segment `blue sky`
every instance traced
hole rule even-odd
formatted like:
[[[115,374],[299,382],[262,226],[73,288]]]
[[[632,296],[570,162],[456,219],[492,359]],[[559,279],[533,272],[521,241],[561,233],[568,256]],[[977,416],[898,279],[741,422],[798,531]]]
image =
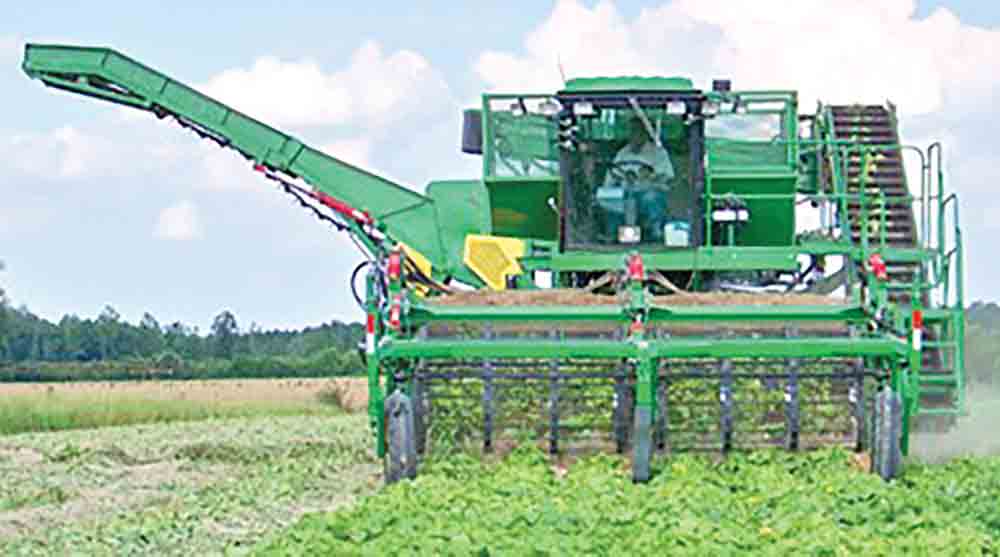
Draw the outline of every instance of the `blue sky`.
[[[357,258],[350,243],[330,232],[255,175],[237,157],[201,143],[187,133],[104,104],[46,90],[19,72],[20,48],[25,40],[109,45],[347,159],[419,189],[431,178],[476,177],[479,161],[458,152],[460,110],[485,89],[548,90],[558,85],[557,56],[572,76],[599,73],[688,73],[701,83],[718,74],[755,87],[799,89],[807,102],[893,101],[900,106],[906,140],[923,146],[938,138],[947,144],[949,184],[962,195],[967,238],[968,286],[971,297],[993,299],[1000,268],[988,239],[1000,230],[991,217],[1000,208],[994,164],[997,89],[992,80],[1000,64],[1000,5],[993,2],[822,1],[730,3],[687,0],[667,2],[482,2],[470,3],[174,1],[169,2],[17,3],[0,22],[0,135],[7,167],[0,188],[0,257],[8,266],[0,281],[13,301],[54,320],[66,312],[93,317],[108,303],[133,322],[148,310],[163,322],[178,320],[205,327],[222,308],[234,310],[242,326],[287,327],[358,317],[346,288],[346,277]]]

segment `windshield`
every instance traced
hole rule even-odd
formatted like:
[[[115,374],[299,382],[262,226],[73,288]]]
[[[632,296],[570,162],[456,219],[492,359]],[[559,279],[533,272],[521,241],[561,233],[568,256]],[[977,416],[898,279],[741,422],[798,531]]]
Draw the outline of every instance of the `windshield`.
[[[577,109],[575,142],[572,148],[564,149],[565,175],[566,241],[570,247],[590,247],[634,245],[681,247],[690,245],[690,224],[694,215],[694,198],[689,169],[690,149],[689,128],[684,115],[668,114],[663,104],[658,108],[621,107],[604,108],[587,105]]]

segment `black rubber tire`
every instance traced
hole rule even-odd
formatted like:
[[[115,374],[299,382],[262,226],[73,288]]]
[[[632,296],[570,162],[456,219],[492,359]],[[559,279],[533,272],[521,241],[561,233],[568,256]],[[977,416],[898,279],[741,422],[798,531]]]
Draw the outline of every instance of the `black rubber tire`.
[[[646,407],[635,407],[634,416],[635,415],[632,454],[633,483],[643,483],[650,480],[652,451],[653,447],[652,416],[651,408]]]
[[[886,481],[897,478],[902,472],[902,455],[901,448],[902,426],[902,401],[900,395],[886,386],[878,394],[875,401],[872,455],[872,465],[873,471]]]
[[[413,407],[409,397],[397,390],[385,400],[385,428],[387,449],[385,458],[384,479],[386,484],[391,484],[405,478],[413,479],[417,472],[417,459],[414,429],[414,416]]]

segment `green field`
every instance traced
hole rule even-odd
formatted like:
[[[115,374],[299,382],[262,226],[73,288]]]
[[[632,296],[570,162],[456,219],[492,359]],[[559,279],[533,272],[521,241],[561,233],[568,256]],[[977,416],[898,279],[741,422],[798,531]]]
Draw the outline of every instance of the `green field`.
[[[647,485],[633,485],[625,459],[607,456],[588,457],[565,469],[553,465],[535,448],[516,451],[499,466],[485,465],[476,458],[456,457],[434,462],[429,473],[410,483],[393,486],[359,502],[354,508],[308,516],[283,536],[258,551],[260,555],[718,555],[996,555],[1000,550],[1000,458],[957,461],[943,467],[913,467],[904,480],[889,485],[852,467],[849,453],[833,450],[797,455],[767,452],[733,456],[723,462],[710,457],[684,456],[659,464],[656,477]]]
[[[70,428],[100,427],[0,435],[0,555],[747,555],[1000,555],[1000,456],[1000,437],[993,433],[1000,406],[994,399],[947,438],[918,437],[920,455],[943,462],[932,466],[911,462],[903,479],[887,484],[860,469],[864,459],[837,449],[795,455],[778,452],[660,458],[649,485],[633,485],[627,458],[608,454],[553,461],[533,446],[518,447],[504,457],[485,460],[470,452],[439,453],[425,462],[417,480],[382,488],[380,464],[372,457],[366,416],[330,407],[323,385],[308,383],[205,383],[193,385],[133,385],[128,393],[121,385],[89,384],[74,395],[58,392],[7,394],[0,416],[24,427],[56,429],[21,417],[30,402],[51,419],[58,415]],[[955,459],[948,455],[971,450],[983,456]]]

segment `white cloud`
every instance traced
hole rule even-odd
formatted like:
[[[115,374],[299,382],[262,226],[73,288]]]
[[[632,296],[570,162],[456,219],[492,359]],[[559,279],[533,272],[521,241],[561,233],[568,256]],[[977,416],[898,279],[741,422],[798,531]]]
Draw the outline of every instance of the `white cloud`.
[[[182,201],[172,206],[165,208],[160,212],[155,229],[155,235],[161,238],[173,240],[190,240],[200,237],[202,232],[197,209],[194,204],[189,201]]]
[[[115,147],[107,140],[99,136],[88,134],[73,126],[64,126],[42,133],[11,134],[6,139],[6,152],[18,153],[9,160],[15,170],[34,176],[74,179],[102,174],[112,170],[117,159],[114,155]]]
[[[200,90],[253,117],[277,126],[314,126],[360,124],[367,126],[383,126],[408,114],[425,108],[423,101],[448,98],[448,87],[438,72],[419,54],[404,49],[386,55],[377,42],[368,41],[356,50],[347,68],[327,73],[315,60],[284,61],[272,56],[258,58],[249,69],[240,68],[227,70],[209,80]]]
[[[634,73],[649,73],[653,66],[645,62],[640,50],[642,45],[635,40],[633,28],[617,11],[613,3],[605,1],[590,9],[574,1],[562,0],[557,4],[549,18],[527,35],[524,44],[526,55],[520,56],[505,52],[487,51],[480,56],[475,66],[477,71],[491,89],[520,91],[525,90],[549,91],[557,89],[561,82],[559,67],[560,62],[569,77],[591,74],[619,75]]]
[[[560,57],[569,76],[651,73],[692,75],[702,87],[713,77],[732,77],[737,88],[799,89],[803,106],[810,107],[819,99],[834,103],[895,101],[903,114],[921,114],[940,109],[946,96],[995,91],[991,76],[1000,60],[1000,32],[963,25],[949,10],[939,9],[924,19],[916,19],[913,0],[891,0],[873,3],[867,0],[801,0],[790,4],[782,0],[736,3],[720,0],[680,0],[644,10],[629,22],[606,0],[589,9],[574,0],[560,0],[550,16],[525,38],[523,53],[485,52],[478,59],[476,70],[491,88],[553,90],[559,83],[556,61]]]

